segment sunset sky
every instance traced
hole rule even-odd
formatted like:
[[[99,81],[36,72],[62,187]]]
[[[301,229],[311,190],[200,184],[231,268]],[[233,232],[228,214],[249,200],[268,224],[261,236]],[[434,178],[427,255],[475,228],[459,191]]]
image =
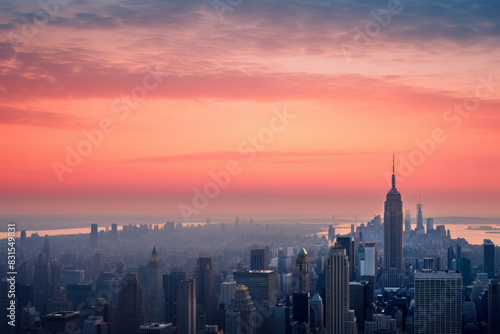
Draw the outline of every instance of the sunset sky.
[[[426,216],[500,216],[500,1],[405,1],[398,6],[391,1],[317,1],[223,0],[189,1],[119,0],[105,1],[7,0],[0,3],[0,214],[74,214],[91,213],[180,214],[179,204],[191,205],[197,189],[201,191],[212,181],[210,172],[219,173],[233,160],[241,170],[197,213],[201,215],[262,213],[364,215],[381,214],[388,185],[387,173],[392,173],[392,156],[395,152],[398,191],[402,193],[404,208],[414,212],[420,191]],[[89,149],[80,160],[67,160],[68,150]],[[251,137],[257,138],[256,154],[250,157]],[[84,132],[93,133],[95,144],[89,142]],[[290,116],[286,119],[275,118],[277,114]]]

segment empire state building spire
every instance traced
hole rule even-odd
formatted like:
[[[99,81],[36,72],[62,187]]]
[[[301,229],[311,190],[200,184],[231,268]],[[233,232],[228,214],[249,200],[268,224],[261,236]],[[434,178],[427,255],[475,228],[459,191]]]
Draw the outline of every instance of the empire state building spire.
[[[396,185],[395,168],[395,162],[394,153],[393,155],[393,166],[392,183],[392,189],[395,190],[396,190]]]

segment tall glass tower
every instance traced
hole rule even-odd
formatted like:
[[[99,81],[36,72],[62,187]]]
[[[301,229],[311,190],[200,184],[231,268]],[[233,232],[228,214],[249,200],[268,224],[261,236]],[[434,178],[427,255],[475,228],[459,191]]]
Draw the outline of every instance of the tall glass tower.
[[[384,218],[384,260],[382,281],[383,287],[397,287],[403,284],[404,280],[403,251],[403,215],[401,195],[396,188],[396,182],[394,162],[394,156],[393,159],[393,164],[392,187],[387,194],[385,203]]]

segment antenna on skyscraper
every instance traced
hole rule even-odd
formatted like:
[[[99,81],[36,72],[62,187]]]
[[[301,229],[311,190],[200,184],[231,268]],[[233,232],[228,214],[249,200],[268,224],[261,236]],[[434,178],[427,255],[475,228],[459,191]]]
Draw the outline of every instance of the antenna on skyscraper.
[[[393,174],[395,174],[395,155],[393,152]]]

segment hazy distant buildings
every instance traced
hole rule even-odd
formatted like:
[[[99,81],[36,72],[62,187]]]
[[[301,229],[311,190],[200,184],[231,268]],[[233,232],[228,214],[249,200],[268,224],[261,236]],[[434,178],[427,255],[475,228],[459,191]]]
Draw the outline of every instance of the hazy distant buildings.
[[[411,231],[411,215],[410,210],[405,210],[405,232]]]
[[[384,287],[397,287],[402,285],[404,281],[403,250],[403,217],[401,195],[396,188],[396,178],[393,169],[392,182],[392,187],[386,197],[384,212],[384,256],[382,282]]]
[[[117,224],[115,223],[114,222],[111,226],[111,239],[116,240],[118,237],[118,233]]]
[[[488,278],[493,278],[495,274],[495,246],[493,242],[489,239],[484,239],[483,249],[484,267],[484,272],[488,274]]]
[[[340,244],[336,243],[335,246],[330,248],[327,265],[326,280],[326,334],[345,334],[346,325],[349,308],[349,263],[346,251]]]
[[[98,225],[96,224],[91,224],[90,241],[90,247],[94,249],[98,248]]]
[[[330,242],[334,242],[335,238],[336,234],[335,236],[335,228],[331,225],[330,224],[328,231],[328,241]]]
[[[142,285],[136,274],[128,273],[120,280],[119,285],[117,305],[117,325],[116,323],[117,332],[121,334],[137,334],[138,328],[146,322],[144,298]]]
[[[251,264],[250,269],[253,270],[265,270],[266,268],[266,262],[265,249],[252,249],[251,252]]]
[[[197,304],[196,297],[196,281],[192,279],[180,281],[178,288],[178,295],[177,320],[178,334],[196,334],[196,317],[197,313],[196,304]]]
[[[430,232],[434,230],[434,219],[432,218],[427,218],[426,223],[426,229],[428,234],[430,233],[432,233]]]
[[[417,220],[416,227],[415,231],[424,231],[423,218],[422,210],[423,206],[420,199],[420,195],[419,197],[419,202],[417,205]]]
[[[462,277],[460,271],[415,271],[415,300],[414,323],[414,334],[420,334],[438,333],[457,334],[462,333]]]

